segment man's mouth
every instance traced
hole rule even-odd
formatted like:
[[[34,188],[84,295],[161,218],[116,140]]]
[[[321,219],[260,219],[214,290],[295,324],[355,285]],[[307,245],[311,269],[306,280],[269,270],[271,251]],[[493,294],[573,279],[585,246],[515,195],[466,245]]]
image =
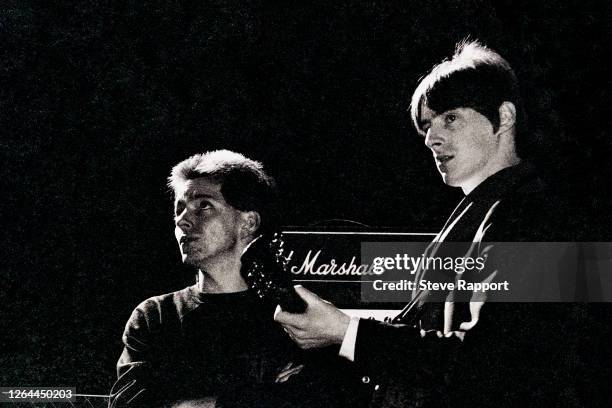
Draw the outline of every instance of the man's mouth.
[[[184,244],[192,242],[196,240],[197,238],[193,236],[182,236],[179,241],[181,245]]]
[[[451,155],[438,155],[440,156],[436,156],[435,161],[440,165],[446,164],[449,161],[455,157]]]

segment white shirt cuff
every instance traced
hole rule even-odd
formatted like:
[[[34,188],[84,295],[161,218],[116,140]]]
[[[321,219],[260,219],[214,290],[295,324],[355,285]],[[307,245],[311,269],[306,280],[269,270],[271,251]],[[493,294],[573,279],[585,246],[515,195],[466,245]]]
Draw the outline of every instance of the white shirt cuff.
[[[338,355],[347,359],[352,362],[354,361],[355,350],[359,320],[359,317],[352,316],[350,320],[348,327],[345,333],[341,347]]]

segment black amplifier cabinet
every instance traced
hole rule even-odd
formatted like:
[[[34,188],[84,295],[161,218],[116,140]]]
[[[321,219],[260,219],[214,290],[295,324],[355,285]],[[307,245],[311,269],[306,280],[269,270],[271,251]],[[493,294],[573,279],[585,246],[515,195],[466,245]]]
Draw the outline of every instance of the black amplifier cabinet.
[[[393,317],[405,304],[403,303],[377,302],[363,301],[361,294],[362,285],[372,277],[366,276],[368,265],[362,263],[362,243],[381,242],[430,242],[436,233],[404,231],[387,229],[323,228],[283,227],[286,253],[290,254],[289,273],[296,284],[300,284],[350,314],[362,317],[372,317],[382,320],[386,317]]]

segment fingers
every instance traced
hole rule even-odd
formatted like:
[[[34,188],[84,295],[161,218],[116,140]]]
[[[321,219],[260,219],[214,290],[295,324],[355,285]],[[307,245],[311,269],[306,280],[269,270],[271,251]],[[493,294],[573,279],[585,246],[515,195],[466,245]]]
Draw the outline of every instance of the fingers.
[[[277,305],[275,310],[274,313],[273,318],[276,322],[277,315],[282,312],[282,310],[280,306],[281,305]]]
[[[315,336],[313,338],[308,331],[301,330],[297,328],[289,326],[283,326],[284,331],[288,334],[289,338],[301,349],[308,349],[315,348],[323,346],[327,344],[326,340]]]
[[[274,320],[284,326],[288,325],[296,327],[301,327],[304,323],[304,317],[299,314],[292,314],[284,311],[280,310],[274,315]]]
[[[295,285],[294,288],[295,290],[302,299],[308,304],[315,302],[322,302],[323,300],[318,296],[301,285]]]
[[[308,309],[313,305],[318,304],[330,304],[299,284],[294,286],[296,292],[308,305],[305,313],[297,314],[288,313],[284,311],[278,305],[274,314],[274,320],[284,325],[290,325],[296,327],[305,327],[308,321],[307,316],[310,314]],[[311,309],[310,311],[316,311]]]
[[[292,365],[295,363],[291,362],[285,366],[277,376],[277,379],[281,378],[281,377],[296,373],[302,370],[304,366],[304,364],[296,365],[297,366]]]
[[[295,367],[289,368],[287,367],[291,367],[292,363],[288,363],[290,364],[276,377],[275,382],[277,383],[281,383],[286,381],[292,376],[297,374],[301,372],[304,367],[304,365],[302,364]]]
[[[470,322],[465,322],[461,323],[459,329],[463,331],[467,331],[470,330],[478,323],[481,309],[485,302],[470,302],[470,307],[469,305],[471,318]]]

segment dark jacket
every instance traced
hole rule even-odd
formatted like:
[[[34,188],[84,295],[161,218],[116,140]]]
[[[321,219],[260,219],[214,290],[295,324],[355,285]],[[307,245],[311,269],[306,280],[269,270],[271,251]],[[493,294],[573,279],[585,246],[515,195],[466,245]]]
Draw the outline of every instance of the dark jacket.
[[[586,399],[575,379],[587,376],[577,356],[581,345],[580,335],[573,332],[587,307],[581,304],[521,303],[484,303],[477,325],[466,332],[463,341],[455,336],[439,338],[435,330],[442,330],[444,304],[421,301],[414,304],[401,320],[402,324],[389,324],[371,320],[360,320],[357,336],[355,363],[374,392],[373,406],[392,407],[469,407],[584,406]],[[559,213],[559,207],[529,164],[520,164],[503,170],[484,181],[460,203],[437,238],[444,236],[445,242],[530,242],[562,240],[563,217]],[[507,274],[515,271],[500,271]]]

